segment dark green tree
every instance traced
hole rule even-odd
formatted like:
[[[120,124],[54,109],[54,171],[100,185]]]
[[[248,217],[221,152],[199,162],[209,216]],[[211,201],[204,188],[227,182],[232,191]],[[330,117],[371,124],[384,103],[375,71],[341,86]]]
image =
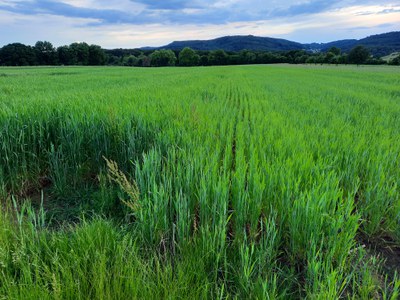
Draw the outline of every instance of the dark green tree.
[[[281,62],[279,56],[276,54],[269,52],[263,52],[258,55],[258,59],[259,63],[266,64],[277,63]]]
[[[308,56],[304,54],[300,56],[298,56],[296,57],[294,63],[297,64],[302,64],[306,63],[306,62],[308,58]]]
[[[179,65],[184,66],[195,66],[199,64],[200,58],[200,57],[195,51],[188,47],[185,47],[179,54]]]
[[[247,50],[242,50],[241,52],[240,50],[239,57],[240,57],[239,60],[241,64],[254,64],[256,61],[256,55],[254,52]]]
[[[305,63],[310,64],[316,63],[316,57],[314,56],[310,56],[306,59]]]
[[[58,62],[62,65],[70,65],[74,64],[74,56],[72,52],[69,47],[70,46],[65,45],[57,48]]]
[[[400,65],[400,53],[399,55],[395,57],[389,61],[389,65]]]
[[[150,56],[151,60],[151,66],[161,67],[162,66],[174,66],[177,60],[175,54],[172,50],[166,50],[162,49],[164,50],[157,50],[153,52]]]
[[[91,65],[103,65],[106,63],[107,59],[106,54],[102,48],[100,46],[96,45],[90,45],[89,48],[89,55],[88,64]]]
[[[55,48],[50,42],[46,41],[39,41],[35,44],[34,48],[36,52],[37,62],[40,65],[53,65],[57,64],[57,52]]]
[[[365,62],[365,64],[372,65],[378,65],[387,64],[385,63],[387,62],[380,58],[370,57],[369,57]]]
[[[291,50],[284,53],[285,58],[286,56],[285,62],[292,63],[296,63],[296,59],[300,57],[301,57],[307,53],[303,50]]]
[[[348,62],[351,64],[355,64],[359,65],[360,64],[365,63],[370,56],[368,49],[361,45],[359,45],[353,48],[352,48],[348,55]]]
[[[107,55],[107,64],[110,65],[120,65],[124,62],[121,61],[121,57],[120,57],[113,55]],[[122,59],[123,61],[123,58]]]
[[[228,55],[228,62],[226,62],[230,65],[237,65],[242,64],[242,62],[241,58],[239,54],[235,53],[235,54]]]
[[[126,66],[135,66],[139,63],[138,62],[139,59],[133,55],[127,55],[129,56],[124,56],[123,61],[123,65]]]
[[[326,53],[324,59],[324,63],[328,63],[329,64],[334,63],[335,54],[334,53],[329,51],[329,52]]]
[[[150,57],[143,54],[140,54],[136,63],[137,66],[142,67],[149,67],[151,64],[151,59]]]
[[[13,43],[5,46],[1,48],[0,53],[0,65],[9,66],[20,66],[35,65],[37,64],[36,55],[34,48],[20,43]]]
[[[329,52],[334,54],[336,56],[341,54],[341,49],[337,47],[332,47],[328,50],[328,54]]]
[[[346,54],[342,54],[344,55],[339,56],[339,64],[347,64],[348,62],[348,55]]]
[[[228,61],[228,57],[225,51],[223,50],[214,50],[209,53],[209,58],[208,56],[209,64],[212,65],[226,65]]]
[[[200,60],[199,64],[203,66],[208,66],[209,64],[209,56],[207,55],[202,55],[200,56]]]
[[[70,44],[69,49],[72,55],[72,64],[75,65],[88,65],[89,63],[89,46],[87,43],[83,42],[77,43],[79,42],[75,42],[75,43]]]

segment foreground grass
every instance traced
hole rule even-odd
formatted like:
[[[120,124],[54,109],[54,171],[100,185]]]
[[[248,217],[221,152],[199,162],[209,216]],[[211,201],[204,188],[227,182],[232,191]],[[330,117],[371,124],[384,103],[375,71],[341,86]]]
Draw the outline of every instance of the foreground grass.
[[[371,250],[372,241],[379,239],[396,251],[400,236],[400,147],[398,69],[377,67],[244,66],[237,67],[150,69],[106,68],[53,68],[1,69],[0,118],[0,187],[3,210],[0,220],[0,297],[25,299],[34,298],[86,299],[161,298],[313,298],[326,299],[349,298],[397,298],[399,285],[396,266],[389,270],[382,260],[382,253]],[[115,161],[114,170],[107,169],[105,158]]]
[[[146,250],[138,246],[131,231],[115,226],[108,221],[97,219],[87,222],[83,222],[78,226],[69,226],[57,232],[52,232],[41,228],[41,220],[36,220],[36,224],[29,223],[21,224],[18,231],[10,227],[9,223],[2,217],[0,236],[2,240],[1,255],[0,295],[8,299],[123,299],[204,298],[211,294],[209,290],[211,283],[207,281],[207,275],[199,262],[195,261],[193,256],[188,256],[188,260],[183,262],[177,261],[175,266],[167,259],[150,254],[146,256]]]

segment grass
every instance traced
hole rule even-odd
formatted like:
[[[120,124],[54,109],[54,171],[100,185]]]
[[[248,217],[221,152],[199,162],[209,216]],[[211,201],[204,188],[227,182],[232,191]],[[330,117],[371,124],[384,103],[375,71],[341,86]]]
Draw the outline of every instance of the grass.
[[[254,66],[140,69],[128,68],[2,68],[0,81],[0,199],[3,207],[0,217],[0,299],[42,299],[209,298],[300,299],[374,298],[397,299],[399,290],[398,265],[388,269],[384,261],[392,261],[389,251],[379,251],[372,241],[379,241],[396,252],[400,244],[400,118],[399,69],[395,67],[352,67],[282,66]]]

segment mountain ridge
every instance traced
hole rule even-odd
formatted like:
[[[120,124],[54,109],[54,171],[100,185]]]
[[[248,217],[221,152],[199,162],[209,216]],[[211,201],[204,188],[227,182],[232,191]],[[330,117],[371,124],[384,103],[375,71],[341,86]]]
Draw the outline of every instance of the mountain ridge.
[[[394,31],[385,33],[372,35],[361,39],[346,39],[334,41],[326,43],[300,43],[286,39],[267,37],[263,37],[251,35],[239,35],[225,36],[213,39],[205,40],[196,40],[174,41],[164,46],[158,47],[144,47],[140,49],[152,50],[161,49],[180,50],[186,47],[189,47],[195,50],[216,50],[221,49],[227,51],[239,51],[243,50],[264,51],[279,51],[302,50],[312,51],[316,52],[321,51],[323,52],[332,47],[338,47],[344,52],[349,52],[354,47],[358,45],[362,45],[368,48],[372,55],[380,57],[400,50],[400,31]]]

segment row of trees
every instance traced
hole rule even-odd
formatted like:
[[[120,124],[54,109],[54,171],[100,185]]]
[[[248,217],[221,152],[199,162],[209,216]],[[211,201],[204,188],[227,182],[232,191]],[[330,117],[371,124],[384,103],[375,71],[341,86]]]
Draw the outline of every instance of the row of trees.
[[[128,66],[173,66],[177,65],[182,66],[197,66],[220,65],[259,64],[287,63],[294,64],[358,64],[386,64],[387,62],[381,59],[373,58],[365,47],[361,46],[356,46],[348,53],[342,53],[340,49],[336,47],[332,47],[326,52],[313,53],[303,50],[297,50],[282,52],[276,52],[254,51],[245,50],[238,52],[226,52],[222,50],[206,51],[195,51],[189,48],[185,48],[181,51],[163,50],[157,50],[146,54],[142,52],[136,55],[133,53],[127,53],[116,56],[117,52],[109,51],[112,58],[112,64]]]
[[[104,50],[100,46],[94,45],[89,45],[86,43],[73,43],[68,46],[63,46],[56,48],[48,41],[38,41],[33,47],[18,43],[8,44],[0,49],[0,65],[7,66],[18,66],[41,65],[103,65],[107,63],[107,56]]]
[[[221,65],[258,64],[288,63],[297,64],[386,64],[386,61],[372,57],[366,47],[356,46],[348,53],[342,53],[339,48],[333,47],[325,52],[314,53],[303,50],[295,50],[283,52],[272,52],[243,50],[239,52],[227,52],[223,50],[205,51],[195,51],[189,48],[185,48],[181,51],[163,50],[116,49],[112,50],[103,50],[100,46],[83,43],[73,43],[68,46],[63,46],[56,48],[48,41],[39,41],[33,47],[17,43],[7,45],[0,49],[0,65],[9,66],[40,65],[115,65],[148,67],[153,66],[157,67],[164,66],[198,66]],[[389,64],[400,65],[400,55],[390,61]]]
[[[109,63],[114,65],[135,66],[147,67],[148,66],[198,66],[221,65],[258,64],[291,63],[290,64],[370,64],[388,64],[385,60],[372,57],[367,49],[363,46],[356,46],[348,53],[342,53],[340,48],[332,47],[328,51],[315,53],[303,50],[295,50],[283,52],[277,52],[255,51],[243,50],[239,52],[225,52],[224,50],[204,51],[195,51],[189,48],[185,48],[181,51],[163,50],[147,51],[127,50],[107,50],[110,58]],[[395,65],[400,65],[400,55],[388,63]]]

